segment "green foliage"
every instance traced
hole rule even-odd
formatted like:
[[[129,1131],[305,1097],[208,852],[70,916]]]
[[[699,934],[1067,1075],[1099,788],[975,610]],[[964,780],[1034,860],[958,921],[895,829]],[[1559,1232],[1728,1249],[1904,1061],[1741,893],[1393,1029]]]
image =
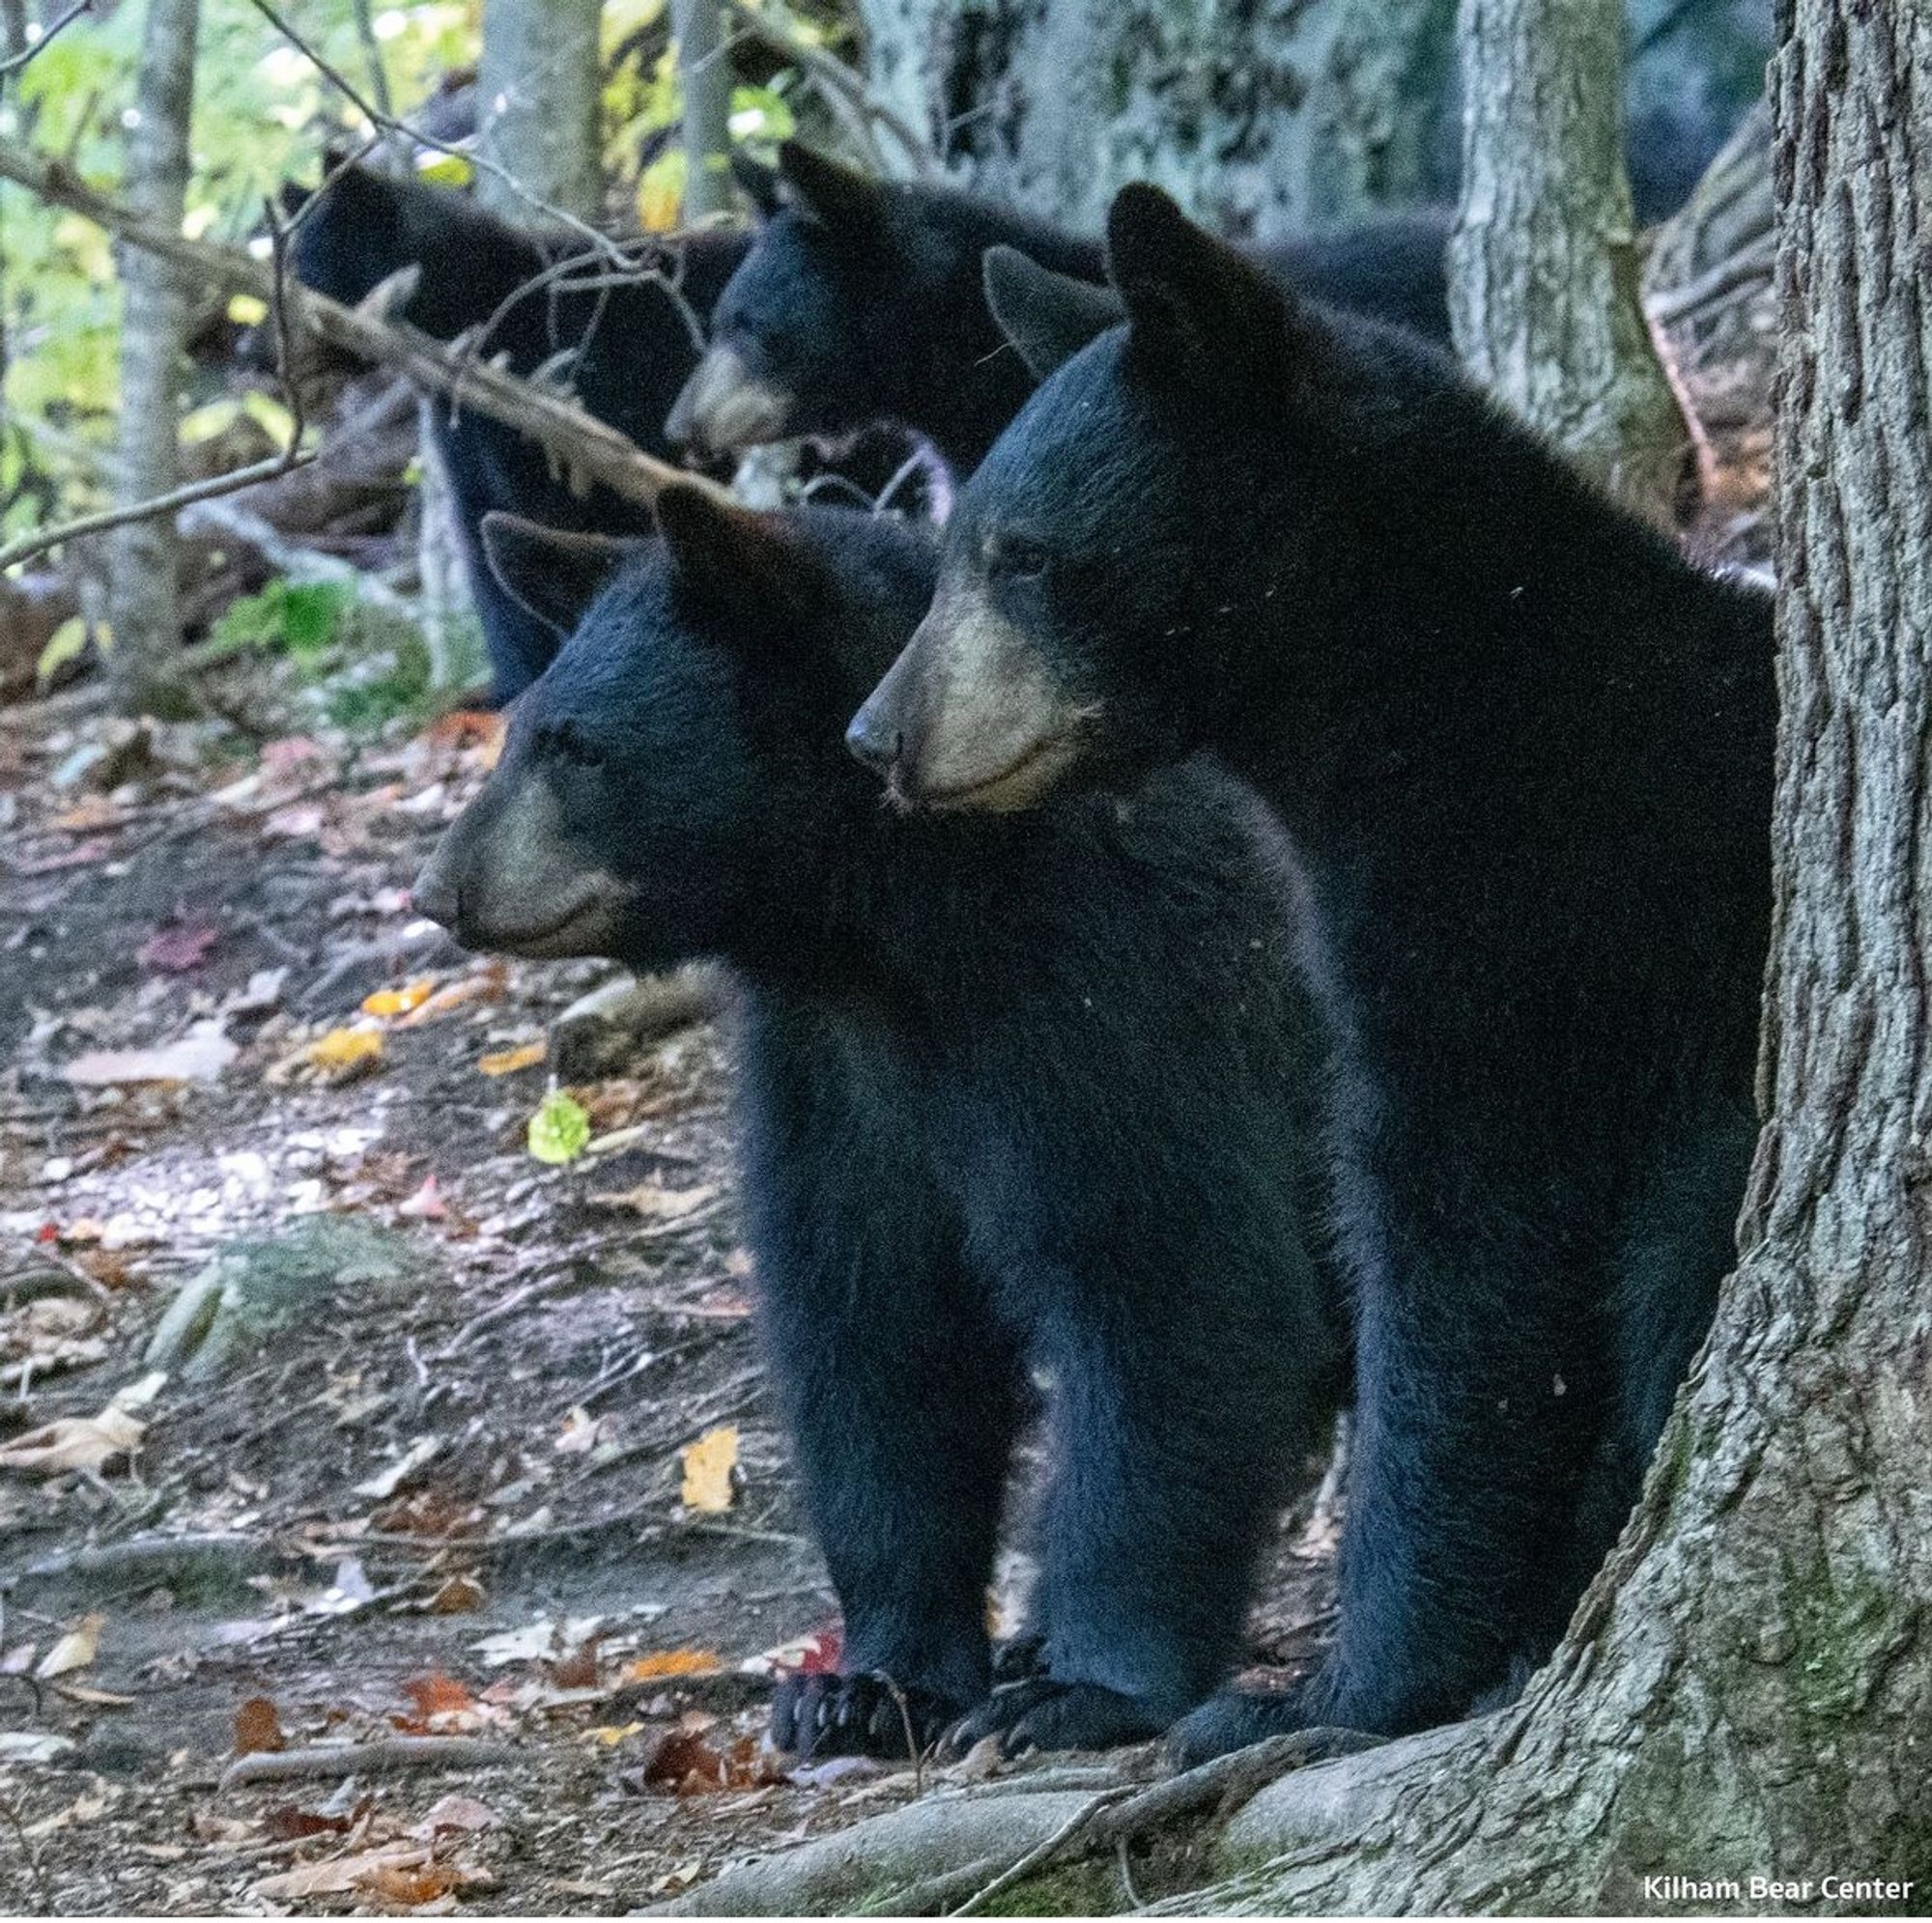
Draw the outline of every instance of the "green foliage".
[[[550,1165],[565,1165],[581,1155],[592,1137],[588,1113],[566,1090],[554,1089],[547,1094],[531,1117],[527,1128],[527,1150],[536,1159]]]
[[[348,583],[329,580],[298,582],[278,578],[257,594],[238,599],[213,622],[209,640],[217,650],[275,654],[290,663],[309,700],[330,723],[355,735],[376,735],[398,720],[415,727],[429,720],[452,689],[437,687],[431,649],[421,632],[411,622],[366,605]],[[469,686],[483,678],[485,655],[475,622],[457,620],[447,642],[455,687]]]
[[[238,599],[213,622],[210,639],[219,648],[286,650],[298,659],[313,664],[335,639],[356,607],[354,592],[345,585],[327,581],[296,582],[278,578],[258,594]]]
[[[11,445],[0,459],[0,533],[11,534],[48,516],[44,491],[25,487],[27,463],[56,485],[63,513],[98,504],[100,454],[108,444],[117,387],[119,304],[110,243],[99,230],[9,185],[0,189],[0,300],[9,351],[4,398],[11,419],[48,422],[57,434],[32,438],[30,457]],[[188,235],[244,242],[261,229],[263,203],[284,177],[309,174],[327,132],[356,126],[352,108],[246,0],[206,0],[197,69],[193,163],[185,226]],[[91,184],[112,191],[120,182],[144,8],[129,2],[75,24],[39,53],[0,107],[0,130],[62,156]],[[398,101],[416,101],[449,70],[473,60],[478,27],[477,0],[431,0],[431,4],[379,8],[375,24],[390,87]],[[349,0],[295,0],[290,16],[350,80],[367,86],[368,63]]]

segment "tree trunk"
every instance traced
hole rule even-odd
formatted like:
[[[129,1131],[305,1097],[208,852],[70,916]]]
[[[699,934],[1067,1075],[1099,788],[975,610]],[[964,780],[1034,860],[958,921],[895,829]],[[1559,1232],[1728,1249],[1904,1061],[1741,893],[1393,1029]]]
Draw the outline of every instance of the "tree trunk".
[[[596,221],[604,212],[600,141],[601,59],[599,35],[601,0],[484,0],[478,93],[482,151],[536,199],[586,220]],[[527,221],[533,213],[529,202],[486,172],[477,181],[479,199],[507,217]]]
[[[125,247],[118,258],[123,302],[120,364],[120,416],[115,492],[117,505],[132,507],[172,491],[180,482],[178,435],[182,366],[189,311],[189,289],[173,267],[153,255]],[[156,222],[177,231],[183,222],[188,175],[199,0],[149,0],[143,32],[133,125],[128,142],[124,197]],[[109,551],[111,656],[117,702],[129,711],[165,702],[171,662],[181,641],[178,530],[169,516],[131,522],[114,531]]]
[[[1623,147],[1624,10],[1620,0],[1463,0],[1459,25],[1464,102],[1463,190],[1451,250],[1451,314],[1457,349],[1472,376],[1634,508],[1665,526],[1674,524],[1690,443],[1685,418],[1652,343],[1639,298],[1639,259]]]
[[[1234,236],[1258,238],[1337,223],[1421,196],[1452,46],[1454,0],[1317,0],[1259,7],[1243,0],[861,0],[874,85],[913,127],[922,128],[961,184],[1075,225],[1097,229],[1113,192],[1128,179],[1155,180],[1200,218]]]
[[[719,0],[673,0],[673,26],[682,97],[682,142],[686,164],[682,211],[686,223],[730,212],[735,204],[728,169],[730,142],[729,125],[732,79],[730,64],[723,34]]]
[[[1812,1881],[1801,1909],[1922,1911],[1932,1885],[1932,1777],[1923,1761],[1932,1710],[1932,1558],[1924,1139],[1932,1107],[1932,683],[1925,649],[1932,623],[1932,452],[1924,429],[1932,358],[1922,267],[1932,240],[1932,9],[1847,0],[1794,0],[1795,25],[1776,67],[1779,146],[1781,721],[1774,841],[1778,880],[1760,1084],[1770,1111],[1742,1228],[1742,1252],[1707,1350],[1668,1427],[1639,1510],[1559,1650],[1518,1709],[1452,1735],[1386,1748],[1264,1791],[1228,1832],[1234,1853],[1290,1852],[1188,1905],[1292,1910],[1753,1909],[1752,1876]],[[1736,1882],[1737,1891],[1644,1887],[1653,1875]],[[1832,1875],[1907,1883],[1891,1891],[1826,1886]]]

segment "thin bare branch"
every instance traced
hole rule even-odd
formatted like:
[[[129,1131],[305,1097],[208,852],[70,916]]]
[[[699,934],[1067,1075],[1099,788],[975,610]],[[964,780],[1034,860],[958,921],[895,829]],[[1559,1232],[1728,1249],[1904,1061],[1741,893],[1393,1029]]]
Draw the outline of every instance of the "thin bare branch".
[[[64,30],[94,11],[96,0],[74,0],[74,4],[44,28],[37,39],[0,62],[0,83],[15,75],[35,60]]]
[[[574,233],[594,249],[620,263],[623,251],[610,237],[566,210],[531,192],[514,174],[475,148],[443,140],[384,111],[301,36],[270,0],[250,0],[256,11],[376,127],[435,151],[467,160],[479,171],[501,183],[526,205]]]
[[[185,485],[166,494],[140,502],[96,512],[25,534],[0,548],[0,573],[72,540],[175,512],[198,502],[213,499],[277,477],[315,459],[314,453],[300,453],[292,458],[287,451],[225,474]]]
[[[426,388],[454,395],[469,410],[501,422],[537,440],[582,476],[632,502],[648,506],[667,483],[715,486],[639,450],[627,437],[554,393],[489,364],[468,365],[461,352],[402,323],[375,319],[298,286],[289,287],[287,308],[293,324],[329,344],[372,362],[393,366]],[[0,138],[0,176],[112,233],[127,242],[167,259],[210,288],[273,302],[274,285],[271,268],[238,248],[190,240],[155,223],[86,184],[70,168],[16,140]]]

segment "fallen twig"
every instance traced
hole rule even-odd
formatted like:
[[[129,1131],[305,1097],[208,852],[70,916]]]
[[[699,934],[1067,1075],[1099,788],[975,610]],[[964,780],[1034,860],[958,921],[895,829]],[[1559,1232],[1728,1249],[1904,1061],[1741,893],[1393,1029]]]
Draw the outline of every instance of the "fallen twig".
[[[483,1738],[431,1736],[384,1738],[362,1741],[320,1744],[301,1749],[253,1754],[235,1759],[223,1771],[218,1783],[222,1791],[259,1784],[320,1777],[386,1774],[428,1769],[462,1769],[497,1767],[527,1758],[529,1751],[506,1742]]]

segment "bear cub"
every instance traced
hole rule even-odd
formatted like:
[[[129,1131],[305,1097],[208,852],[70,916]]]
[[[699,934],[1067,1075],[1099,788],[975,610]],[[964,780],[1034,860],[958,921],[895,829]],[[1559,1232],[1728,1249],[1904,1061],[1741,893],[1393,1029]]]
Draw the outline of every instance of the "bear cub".
[[[846,1629],[842,1672],[788,1683],[775,1706],[774,1739],[809,1757],[852,1750],[897,1756],[952,1728],[961,1744],[996,1733],[1009,1749],[1107,1745],[1160,1731],[1220,1685],[1238,1659],[1251,1583],[1281,1504],[1336,1406],[1346,1310],[1314,1242],[1317,1180],[1304,1147],[1321,1047],[1293,967],[1278,880],[1245,791],[1207,762],[1166,770],[1117,797],[1076,796],[1012,818],[936,819],[890,810],[840,745],[844,718],[905,642],[931,596],[935,556],[927,539],[888,520],[821,509],[759,516],[686,485],[663,495],[660,540],[613,544],[493,518],[486,536],[502,578],[565,642],[512,715],[503,758],[432,857],[415,899],[469,946],[533,955],[603,954],[643,969],[718,956],[735,976],[743,1197],[770,1369]],[[1031,1374],[1047,1381],[1033,1674],[994,1692],[985,1598]]]
[[[852,742],[906,802],[1023,809],[1081,778],[1139,782],[1148,767],[1211,749],[1268,803],[1306,879],[1311,971],[1337,1050],[1326,1126],[1341,1250],[1357,1304],[1357,1438],[1341,1555],[1338,1639],[1321,1671],[1287,1699],[1228,1699],[1189,1725],[1193,1754],[1309,1723],[1398,1733],[1466,1713],[1548,1656],[1622,1524],[1734,1258],[1734,1228],[1756,1134],[1752,1077],[1771,904],[1769,832],[1776,709],[1770,598],[1699,573],[1408,335],[1298,300],[1146,186],[1116,199],[1109,260],[1125,325],[1095,327],[1089,293],[1009,252],[988,256],[992,302],[1044,383],[960,495],[932,613],[853,725]]]

